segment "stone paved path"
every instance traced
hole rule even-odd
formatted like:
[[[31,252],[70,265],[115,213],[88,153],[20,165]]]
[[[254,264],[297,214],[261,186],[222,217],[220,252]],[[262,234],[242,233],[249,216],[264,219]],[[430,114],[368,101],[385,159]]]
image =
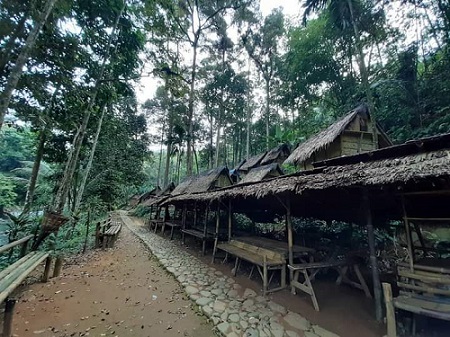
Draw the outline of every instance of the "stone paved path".
[[[232,278],[225,275],[210,265],[206,264],[188,253],[173,243],[145,229],[133,219],[125,214],[120,214],[126,226],[142,240],[159,260],[163,267],[179,281],[192,301],[195,301],[199,308],[213,323],[220,335],[227,337],[338,337],[339,336],[316,325],[311,324],[308,320],[297,313],[289,311],[284,307],[259,295],[251,289],[244,289]]]

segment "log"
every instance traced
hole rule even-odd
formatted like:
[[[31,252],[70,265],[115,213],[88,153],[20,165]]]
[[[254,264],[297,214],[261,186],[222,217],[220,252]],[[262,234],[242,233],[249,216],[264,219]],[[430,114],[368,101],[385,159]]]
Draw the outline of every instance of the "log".
[[[51,265],[52,261],[52,257],[50,256],[49,255],[46,259],[45,267],[43,276],[42,280],[43,282],[47,282],[49,278]]]
[[[397,335],[396,330],[396,326],[395,309],[392,300],[393,300],[392,296],[392,292],[391,285],[388,283],[382,283],[385,300],[386,308],[387,331],[387,336],[390,337],[396,337]]]

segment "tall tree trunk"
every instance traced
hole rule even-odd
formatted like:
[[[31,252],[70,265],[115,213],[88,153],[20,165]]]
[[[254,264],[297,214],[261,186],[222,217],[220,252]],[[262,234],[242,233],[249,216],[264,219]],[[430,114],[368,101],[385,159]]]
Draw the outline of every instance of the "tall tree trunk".
[[[266,99],[265,114],[266,134],[266,150],[268,151],[270,146],[270,142],[269,137],[270,137],[269,128],[270,107],[270,79],[268,78],[265,79],[266,84],[265,88],[266,94]]]
[[[213,140],[214,136],[213,127],[213,118],[214,117],[210,116],[210,120],[209,139],[209,147],[208,164],[208,168],[211,169],[213,168]],[[208,112],[208,103],[206,103],[206,109]]]
[[[42,11],[34,25],[34,26],[27,38],[25,44],[17,58],[17,59],[9,75],[7,82],[3,91],[0,95],[0,130],[2,127],[5,116],[13,93],[22,74],[24,66],[28,58],[28,56],[35,44],[41,30],[53,8],[57,0],[47,0]]]
[[[98,124],[92,147],[88,161],[82,177],[82,181],[77,194],[74,207],[74,213],[78,213],[77,212],[81,204],[82,199],[86,185],[89,174],[92,166],[95,153],[98,142],[99,136],[101,132],[102,126],[103,121],[106,109],[103,105],[100,118]]]
[[[247,95],[247,100],[246,127],[246,159],[249,159],[250,155],[250,137],[251,117],[251,111],[250,106],[251,108],[250,101],[250,90],[248,90]],[[247,82],[249,82],[250,76],[250,70],[251,62],[249,57],[248,62],[248,69]]]
[[[376,119],[375,114],[375,109],[372,92],[370,86],[368,70],[365,61],[365,57],[361,41],[359,28],[355,20],[353,7],[352,0],[346,0],[349,7],[353,30],[354,32],[357,51],[357,55],[360,71],[362,83],[366,96],[371,118],[372,125],[373,139],[373,145],[375,149],[378,147],[378,135]]]
[[[164,135],[165,121],[164,121],[162,126],[161,139],[160,143],[159,160],[157,178],[157,186],[160,186],[160,182],[162,165],[162,155],[163,149]]]
[[[167,143],[166,152],[166,156],[165,167],[163,185],[164,187],[168,186],[169,182],[169,173],[171,161],[170,159],[171,157],[172,147],[172,143],[170,139],[168,139]]]
[[[79,155],[89,121],[92,109],[96,101],[96,97],[98,93],[104,74],[106,67],[106,62],[109,58],[111,51],[111,46],[117,30],[118,24],[126,5],[125,0],[117,16],[110,36],[108,42],[108,48],[107,53],[104,58],[92,93],[91,94],[90,100],[88,105],[84,111],[84,118],[74,138],[72,150],[69,155],[64,172],[63,178],[56,194],[55,203],[54,201],[53,210],[57,213],[61,213],[64,207],[73,176],[77,165]]]
[[[198,37],[196,37],[193,46],[193,54],[192,67],[191,78],[189,99],[188,108],[188,123],[187,146],[186,160],[187,168],[187,174],[188,176],[192,175],[193,167],[192,148],[193,150],[193,123],[194,111],[195,91],[196,69],[197,54],[198,42]]]
[[[219,113],[217,119],[216,141],[216,148],[214,166],[218,168],[219,162],[220,142],[220,137],[221,119],[221,112],[219,108]]]

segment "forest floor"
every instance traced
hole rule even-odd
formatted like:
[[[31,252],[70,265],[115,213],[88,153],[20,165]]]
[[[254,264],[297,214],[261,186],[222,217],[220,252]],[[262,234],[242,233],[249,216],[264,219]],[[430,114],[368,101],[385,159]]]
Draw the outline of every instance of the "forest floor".
[[[20,299],[16,305],[13,326],[13,332],[15,337],[38,336],[132,336],[140,337],[159,336],[209,337],[214,335],[210,324],[193,309],[194,305],[187,297],[178,282],[164,270],[148,248],[124,226],[113,249],[92,251],[67,262],[61,277],[51,279],[47,284],[35,283],[19,289]]]

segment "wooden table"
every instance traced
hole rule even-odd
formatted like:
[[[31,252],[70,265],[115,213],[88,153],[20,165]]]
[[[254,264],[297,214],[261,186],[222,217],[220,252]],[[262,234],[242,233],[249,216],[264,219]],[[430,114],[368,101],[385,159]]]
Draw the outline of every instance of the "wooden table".
[[[163,226],[164,222],[164,219],[151,219],[150,222],[150,229],[151,231],[154,225],[154,231],[156,234],[158,226]]]
[[[247,236],[233,238],[235,240],[251,244],[252,245],[271,250],[279,254],[282,254],[285,258],[287,260],[289,256],[289,251],[287,242],[284,242],[263,237]],[[293,254],[294,258],[300,258],[309,257],[310,262],[312,262],[312,257],[315,252],[315,250],[311,248],[295,245],[293,245]]]

